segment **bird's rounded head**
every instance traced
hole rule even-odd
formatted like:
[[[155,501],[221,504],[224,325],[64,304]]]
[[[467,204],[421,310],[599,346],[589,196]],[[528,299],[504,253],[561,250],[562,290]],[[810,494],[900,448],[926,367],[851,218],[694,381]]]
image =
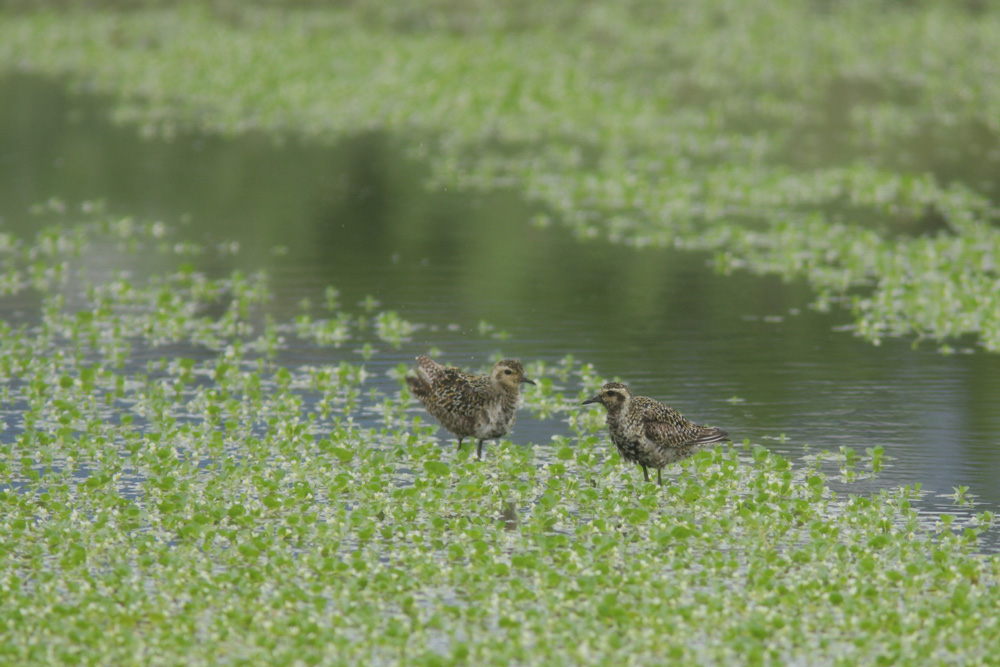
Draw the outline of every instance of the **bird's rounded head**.
[[[524,368],[520,361],[515,359],[504,359],[499,361],[492,367],[490,375],[494,383],[508,390],[512,390],[517,391],[522,383],[526,383],[534,385],[534,381],[526,377]]]
[[[609,382],[604,385],[598,394],[584,401],[583,405],[594,403],[600,403],[610,412],[616,412],[624,407],[632,395],[628,386],[618,382]]]

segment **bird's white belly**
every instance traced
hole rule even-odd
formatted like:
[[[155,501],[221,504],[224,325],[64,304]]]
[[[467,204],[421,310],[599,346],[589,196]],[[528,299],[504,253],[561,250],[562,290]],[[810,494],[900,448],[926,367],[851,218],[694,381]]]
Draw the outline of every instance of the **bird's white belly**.
[[[497,403],[489,405],[484,410],[486,419],[477,426],[476,437],[482,439],[497,438],[505,434],[509,430],[513,423],[514,414],[505,414],[502,403]]]

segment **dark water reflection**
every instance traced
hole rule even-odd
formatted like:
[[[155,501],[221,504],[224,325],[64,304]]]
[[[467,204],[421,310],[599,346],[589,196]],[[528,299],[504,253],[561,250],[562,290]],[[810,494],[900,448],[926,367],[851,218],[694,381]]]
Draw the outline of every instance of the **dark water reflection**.
[[[27,77],[0,79],[0,229],[30,235],[38,221],[26,213],[32,205],[56,195],[69,203],[103,197],[110,210],[143,219],[185,221],[189,235],[202,241],[239,240],[241,250],[231,261],[247,269],[265,268],[274,277],[276,318],[290,318],[303,296],[319,301],[327,284],[339,288],[342,302],[351,306],[369,295],[407,320],[433,325],[405,350],[377,355],[371,365],[393,366],[435,345],[449,362],[479,366],[496,350],[525,359],[558,359],[569,353],[594,364],[603,375],[623,377],[636,391],[667,400],[688,415],[785,454],[848,446],[860,451],[881,444],[892,461],[880,481],[887,484],[924,484],[930,508],[952,508],[949,498],[934,498],[964,484],[988,510],[1000,505],[1000,357],[980,353],[940,356],[930,344],[913,350],[907,341],[890,341],[877,348],[834,329],[849,322],[845,313],[819,314],[805,307],[811,296],[805,285],[739,274],[727,278],[711,272],[705,256],[576,240],[557,225],[542,229],[529,224],[538,212],[512,192],[478,194],[425,191],[426,167],[408,160],[384,136],[367,134],[332,147],[250,136],[239,140],[183,135],[170,142],[140,139],[134,128],[108,124],[106,101],[87,95],[67,95],[58,84]],[[547,442],[554,424],[522,419],[513,440]],[[505,341],[474,333],[483,319],[511,336]]]

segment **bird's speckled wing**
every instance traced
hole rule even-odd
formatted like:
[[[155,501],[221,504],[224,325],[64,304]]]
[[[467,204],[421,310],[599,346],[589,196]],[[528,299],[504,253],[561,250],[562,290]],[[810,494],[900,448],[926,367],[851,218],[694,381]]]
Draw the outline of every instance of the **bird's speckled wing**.
[[[644,433],[648,439],[658,444],[669,447],[681,447],[693,445],[705,445],[727,440],[727,432],[715,428],[702,426],[685,419],[679,412],[657,401],[644,397],[636,397],[632,399],[639,402],[644,423]]]
[[[425,380],[426,390],[419,388],[414,393],[430,414],[434,417],[448,430],[460,438],[474,435],[486,403],[488,381],[485,377],[468,374],[455,367],[444,366],[425,356],[417,357],[420,376]]]
[[[432,385],[442,407],[450,412],[467,414],[470,418],[481,411],[487,400],[488,381],[485,377],[468,374],[455,367],[441,367],[441,371],[436,381]]]
[[[434,383],[435,385],[445,372],[449,370],[459,370],[452,368],[443,366],[426,356],[421,355],[416,358],[419,371],[433,388]]]

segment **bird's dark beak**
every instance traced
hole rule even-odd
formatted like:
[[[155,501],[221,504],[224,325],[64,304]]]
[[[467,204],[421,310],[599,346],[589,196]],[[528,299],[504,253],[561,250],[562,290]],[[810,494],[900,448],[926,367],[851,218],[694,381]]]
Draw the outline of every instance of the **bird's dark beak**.
[[[595,403],[601,402],[601,398],[599,394],[586,400],[581,403],[581,405],[585,405]]]
[[[532,380],[525,377],[521,378],[521,383],[527,383],[532,385],[536,385],[535,381]]]

